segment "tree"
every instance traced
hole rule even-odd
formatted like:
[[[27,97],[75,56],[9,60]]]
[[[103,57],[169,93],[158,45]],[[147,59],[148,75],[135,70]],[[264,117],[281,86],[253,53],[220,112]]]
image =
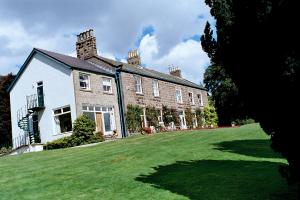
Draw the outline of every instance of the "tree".
[[[204,34],[201,36],[200,41],[201,39],[201,44],[203,49],[207,54],[209,58],[210,58],[212,63],[214,63],[215,56],[217,45],[216,41],[213,37],[213,30],[211,30],[210,24],[211,23],[207,22],[204,30]]]
[[[246,118],[246,114],[244,109],[243,104],[238,94],[238,89],[236,85],[225,71],[224,67],[217,65],[210,65],[206,70],[204,76],[204,82],[206,87],[211,93],[211,97],[214,103],[218,116],[218,121],[220,126],[226,126],[231,125],[231,122],[237,119]]]
[[[214,107],[212,106],[214,105],[209,105],[205,106],[203,111],[204,119],[204,124],[209,127],[213,127],[217,126],[218,122],[218,119],[216,111]]]
[[[251,0],[206,0],[206,4],[211,8],[211,13],[216,20],[217,36],[217,43],[214,56],[212,59],[215,64],[223,67],[234,82],[238,88],[238,95],[247,110],[247,114],[258,121],[267,134],[271,135],[272,147],[274,150],[280,152],[287,160],[289,164],[280,170],[290,183],[299,183],[300,177],[300,159],[298,153],[300,149],[298,137],[299,136],[298,117],[300,109],[300,101],[298,93],[300,84],[299,81],[300,58],[299,51],[299,29],[293,27],[297,24],[300,17],[298,2],[295,0],[259,0],[255,1]],[[283,105],[287,105],[292,109],[287,109]]]
[[[5,144],[10,145],[11,145],[12,141],[11,124],[10,102],[10,100],[9,93],[6,91],[9,85],[11,84],[15,77],[11,72],[10,74],[9,74],[5,76],[0,76],[0,112],[1,110],[0,119],[0,146]]]
[[[195,111],[197,120],[197,123],[198,127],[202,127],[203,124],[204,126],[204,117],[203,110],[202,110],[199,108],[198,107]]]

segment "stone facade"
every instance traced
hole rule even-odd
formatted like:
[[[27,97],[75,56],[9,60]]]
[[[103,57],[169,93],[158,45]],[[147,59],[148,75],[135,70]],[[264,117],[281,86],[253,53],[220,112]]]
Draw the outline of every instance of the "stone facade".
[[[114,77],[110,77],[105,75],[92,73],[90,72],[82,72],[77,70],[73,70],[74,86],[75,95],[76,109],[77,116],[79,116],[83,114],[83,110],[82,109],[83,105],[96,105],[102,107],[112,107],[113,109],[117,134],[118,134],[118,137],[121,137],[120,115],[119,113],[118,98],[116,85]],[[89,75],[90,79],[90,90],[85,90],[80,88],[80,83],[79,74],[81,73]],[[111,79],[112,91],[112,93],[110,93],[103,91],[102,78],[107,78]]]
[[[153,96],[152,78],[144,77],[141,76],[142,84],[142,94],[136,93],[135,87],[135,83],[134,74],[122,72],[121,74],[123,90],[125,108],[129,104],[139,105],[143,107],[149,106],[153,106],[161,110],[163,104],[164,105],[181,110],[183,110],[189,106],[193,111],[197,108],[202,108],[208,104],[207,91],[199,89],[181,85],[159,80],[158,79],[159,96],[157,97]],[[177,103],[176,98],[176,88],[181,89],[182,97],[182,103]],[[189,92],[193,93],[194,100],[194,104],[189,103]],[[202,96],[202,105],[198,99],[198,94]]]
[[[77,35],[76,49],[77,53],[77,57],[84,60],[91,58],[94,56],[97,56],[96,41],[96,39],[93,34],[93,30],[91,29],[87,31],[79,34],[80,35]]]
[[[91,62],[108,69],[114,71],[116,67],[120,69],[121,73],[120,77],[122,94],[119,98],[122,98],[122,103],[125,107],[125,113],[128,104],[138,105],[142,107],[153,106],[160,110],[164,105],[170,108],[174,108],[181,112],[181,121],[185,121],[184,111],[188,106],[194,111],[198,108],[203,108],[207,103],[207,92],[203,89],[199,89],[197,85],[185,80],[181,78],[181,70],[177,67],[171,67],[170,72],[177,80],[169,77],[164,80],[172,80],[180,83],[172,83],[172,81],[167,81],[157,80],[158,84],[159,95],[154,95],[152,79],[145,76],[137,75],[141,77],[142,93],[136,93],[135,77],[132,73],[143,74],[143,68],[140,67],[141,63],[141,59],[136,49],[128,53],[128,64],[110,60],[97,55],[96,45],[96,41],[91,29],[78,35],[76,46],[78,58]],[[107,94],[103,93],[102,88],[100,84],[102,75],[99,75],[90,73],[92,90],[90,91],[84,91],[80,90],[79,79],[79,72],[74,70],[74,78],[77,114],[82,114],[82,104],[97,104],[114,106],[115,115],[117,124],[118,131],[119,133],[121,120],[118,107],[118,97],[115,81],[113,81],[113,94]],[[182,102],[178,103],[176,100],[176,90],[181,90]],[[128,65],[130,69],[129,72],[123,69],[123,65]],[[189,93],[192,93],[193,99],[193,103],[191,103]],[[144,125],[147,126],[146,118],[144,113]],[[163,74],[157,74],[153,76],[155,77],[163,76]]]

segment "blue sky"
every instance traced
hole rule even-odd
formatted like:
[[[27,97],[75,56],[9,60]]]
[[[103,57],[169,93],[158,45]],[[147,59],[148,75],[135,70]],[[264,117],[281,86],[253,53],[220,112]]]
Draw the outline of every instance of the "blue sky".
[[[97,39],[97,48],[100,55],[114,59],[126,61],[127,53],[130,49],[138,49],[141,55],[143,66],[167,73],[170,65],[181,67],[183,77],[198,83],[202,81],[204,71],[210,61],[202,49],[199,40],[207,20],[214,24],[208,8],[202,0],[167,0],[161,1],[145,0],[141,1],[135,0],[110,1],[88,0],[45,0],[41,1],[35,0],[0,0],[0,74],[6,74],[10,72],[16,73],[29,54],[33,47],[41,48],[69,55],[76,56],[75,50],[76,34],[86,30],[92,28]]]

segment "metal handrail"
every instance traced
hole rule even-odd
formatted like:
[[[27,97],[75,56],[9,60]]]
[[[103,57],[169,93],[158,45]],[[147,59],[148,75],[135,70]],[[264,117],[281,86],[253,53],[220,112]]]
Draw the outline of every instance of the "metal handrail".
[[[36,94],[31,95],[27,96],[26,95],[27,105],[27,109],[30,109],[38,107],[38,99]]]
[[[24,135],[20,135],[16,137],[15,136],[12,140],[13,148],[12,148],[13,150],[19,148],[23,146],[29,145],[30,144],[30,140],[29,135],[28,133],[24,133]]]

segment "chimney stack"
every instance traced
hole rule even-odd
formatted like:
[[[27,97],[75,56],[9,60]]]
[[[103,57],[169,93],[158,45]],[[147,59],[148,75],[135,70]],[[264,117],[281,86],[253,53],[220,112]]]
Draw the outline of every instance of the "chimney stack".
[[[170,75],[171,75],[182,78],[181,71],[179,68],[180,67],[176,67],[172,66],[173,67],[169,67],[169,69]]]
[[[96,39],[93,34],[93,29],[90,29],[77,35],[76,49],[77,53],[77,57],[80,59],[84,60],[94,57],[92,56],[97,56],[96,41]]]
[[[141,59],[139,54],[137,50],[135,49],[136,50],[132,50],[128,52],[128,58],[127,60],[128,64],[139,65],[141,65]]]

